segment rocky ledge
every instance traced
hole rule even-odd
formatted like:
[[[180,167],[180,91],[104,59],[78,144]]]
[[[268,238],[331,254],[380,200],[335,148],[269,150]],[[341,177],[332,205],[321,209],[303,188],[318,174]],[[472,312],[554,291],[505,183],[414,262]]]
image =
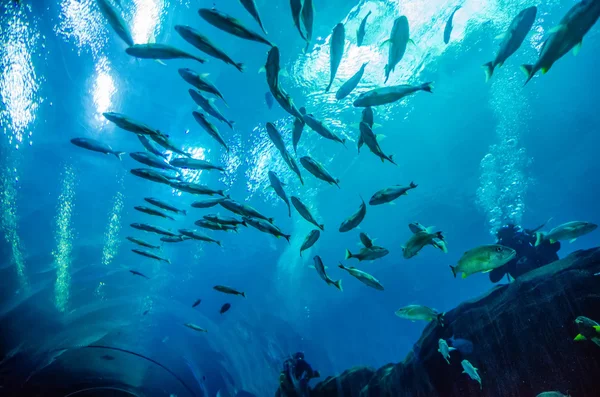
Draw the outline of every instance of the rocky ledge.
[[[573,321],[579,316],[585,316],[600,322],[600,276],[595,276],[600,270],[600,248],[575,252],[563,259],[523,275],[511,284],[498,286],[483,296],[463,303],[445,314],[444,327],[433,322],[428,325],[413,350],[402,363],[386,365],[378,370],[366,368],[354,368],[334,377],[330,377],[317,384],[310,393],[311,397],[339,396],[350,397],[426,397],[511,396],[530,397],[546,391],[558,391],[576,397],[596,397],[600,395],[600,347],[588,341],[573,342],[578,332]],[[472,353],[465,349],[451,352],[449,365],[438,351],[438,340],[452,337],[470,340],[473,344]],[[469,360],[479,371],[483,387],[464,374],[461,363],[463,359]]]

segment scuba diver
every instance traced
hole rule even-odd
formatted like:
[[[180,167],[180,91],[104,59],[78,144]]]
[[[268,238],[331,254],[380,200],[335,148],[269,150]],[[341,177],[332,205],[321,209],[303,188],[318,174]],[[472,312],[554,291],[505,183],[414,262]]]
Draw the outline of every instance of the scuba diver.
[[[547,222],[534,229],[522,229],[521,227],[511,224],[506,225],[499,229],[496,235],[498,244],[514,249],[516,252],[516,257],[504,265],[491,271],[489,274],[490,281],[494,283],[498,282],[506,275],[510,282],[510,277],[516,278],[530,271],[553,262],[559,259],[557,253],[561,247],[559,242],[550,243],[549,241],[544,241],[536,247],[536,232],[546,225]]]
[[[304,353],[299,352],[286,359],[283,365],[283,370],[280,374],[280,386],[276,393],[276,397],[290,397],[294,396],[303,397],[309,395],[309,389],[308,384],[311,379],[320,377],[319,372],[312,369],[311,365],[304,359]]]

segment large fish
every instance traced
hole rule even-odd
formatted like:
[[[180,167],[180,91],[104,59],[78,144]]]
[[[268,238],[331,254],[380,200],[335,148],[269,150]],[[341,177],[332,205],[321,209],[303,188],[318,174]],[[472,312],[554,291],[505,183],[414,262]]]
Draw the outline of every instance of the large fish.
[[[342,281],[341,279],[336,281],[332,280],[326,273],[324,264],[319,256],[316,256],[313,258],[314,262],[314,266],[317,271],[318,275],[329,285],[333,285],[334,286],[341,291],[343,291],[342,286]]]
[[[574,340],[577,341],[582,341],[589,340],[594,343],[598,346],[600,346],[600,324],[589,318],[582,316],[576,317],[575,323],[578,329],[578,333]]]
[[[416,233],[424,231],[431,232],[434,228],[435,227],[430,227],[428,228],[422,225],[418,222],[414,222],[410,224],[409,223],[409,228],[413,234]],[[446,244],[447,243],[443,240],[437,239],[433,239],[431,243],[434,247],[439,249],[443,252],[446,253],[448,252]]]
[[[165,161],[162,157],[158,157],[150,153],[142,152],[135,152],[129,154],[131,158],[141,163],[155,168],[173,171],[178,171],[177,169]]]
[[[152,169],[133,169],[129,171],[131,174],[144,179],[154,182],[170,185],[172,182],[168,175],[164,174]]]
[[[202,209],[206,208],[210,208],[215,206],[221,203],[226,198],[222,198],[218,197],[220,198],[213,198],[200,201],[193,202],[190,207],[197,208],[202,208]]]
[[[397,165],[393,159],[393,155],[386,155],[382,150],[378,143],[377,138],[367,123],[361,122],[360,127],[361,141],[367,145],[371,152],[380,158],[383,163],[386,160],[395,165]]]
[[[292,141],[295,154],[297,151],[297,147],[301,138],[305,124],[304,119],[294,118],[293,124],[292,135]],[[302,115],[306,115],[306,110],[303,106],[299,110]]]
[[[275,99],[280,105],[283,109],[291,115],[297,118],[303,118],[303,114],[299,111],[290,95],[282,88],[278,86],[278,90],[272,91],[272,93]]]
[[[417,187],[412,181],[408,187],[397,185],[387,188],[381,190],[375,193],[372,197],[369,202],[370,205],[378,205],[388,203],[394,200],[403,195],[407,195],[408,191]]]
[[[339,229],[340,232],[347,232],[359,226],[359,225],[364,219],[366,215],[367,208],[365,202],[363,200],[357,212],[352,215],[347,219],[343,221]]]
[[[165,159],[167,158],[167,155],[161,151],[159,147],[152,141],[147,138],[146,136],[139,134],[137,136],[139,140],[148,152],[152,153],[156,156],[161,157]]]
[[[292,196],[291,201],[293,205],[301,216],[306,220],[316,226],[322,231],[324,230],[324,225],[317,222],[306,205],[296,197]]]
[[[437,232],[431,233],[428,231],[420,231],[412,235],[402,248],[404,258],[409,259],[415,256],[427,245],[432,245],[432,243],[435,239],[444,240],[443,232]]]
[[[228,217],[217,214],[209,214],[203,216],[203,219],[216,223],[224,225],[236,226],[241,225],[247,227],[247,225],[245,221],[244,220],[240,220],[234,217]]]
[[[89,150],[105,154],[115,155],[114,156],[121,160],[121,156],[126,152],[121,152],[115,151],[108,145],[96,140],[87,138],[72,138],[70,142],[76,146]]]
[[[361,80],[368,62],[365,62],[361,67],[355,74],[340,87],[336,93],[336,100],[340,100],[344,98],[350,94],[357,86]]]
[[[238,231],[236,226],[227,225],[221,224],[207,220],[203,219],[195,222],[194,223],[196,226],[207,229],[218,231],[233,231],[237,233]]]
[[[182,68],[177,71],[183,79],[189,84],[201,91],[207,92],[213,94],[221,99],[226,103],[225,99],[219,90],[213,84],[209,82],[206,78],[209,74],[204,74],[200,75],[192,70],[188,68]]]
[[[496,67],[501,67],[507,59],[519,49],[528,33],[531,29],[536,17],[538,7],[532,6],[521,11],[512,21],[507,31],[504,35],[497,54],[494,60],[483,65],[487,82],[491,78]]]
[[[419,320],[430,322],[431,321],[436,321],[443,325],[444,312],[443,314],[434,309],[430,308],[426,306],[418,305],[410,305],[405,307],[398,309],[395,313],[398,317],[409,320],[413,322]]]
[[[150,197],[147,197],[143,199],[149,203],[162,209],[179,214],[187,215],[187,214],[186,210],[182,210],[170,204],[158,199]]]
[[[335,178],[327,171],[323,165],[315,160],[308,156],[303,156],[305,157],[300,158],[300,162],[307,171],[317,178],[322,180],[330,184],[335,184],[339,189],[339,179]]]
[[[465,278],[472,274],[480,272],[486,273],[496,268],[503,266],[516,256],[516,252],[514,249],[500,245],[484,245],[465,252],[458,262],[457,266],[450,266],[450,267],[455,278],[460,273],[462,273],[462,278]]]
[[[238,63],[232,60],[225,52],[220,49],[205,36],[203,35],[197,30],[188,26],[180,25],[176,25],[175,29],[183,39],[201,51],[213,57],[233,66],[241,72],[245,71],[243,63]]]
[[[198,12],[199,14],[205,21],[219,29],[243,39],[257,42],[265,44],[271,47],[274,47],[272,43],[257,33],[254,32],[245,27],[240,21],[224,13],[214,9],[201,8]]]
[[[180,155],[188,157],[192,156],[178,147],[166,136],[164,135],[152,135],[151,138],[152,140],[164,148]]]
[[[385,84],[388,81],[390,74],[394,71],[395,67],[402,59],[405,53],[407,45],[410,40],[409,27],[407,16],[401,16],[395,20],[390,37],[384,44],[389,44],[388,62],[385,67],[385,76],[386,74]]]
[[[256,21],[265,35],[267,35],[267,33],[264,27],[257,8],[256,4],[254,0],[240,0],[240,2],[243,6],[250,14]]]
[[[159,239],[163,242],[170,243],[177,243],[182,242],[188,240],[192,239],[191,238],[184,236],[176,236],[174,237],[162,237]]]
[[[139,255],[143,256],[160,261],[167,262],[165,263],[171,264],[170,260],[168,259],[163,258],[150,252],[142,250],[134,249],[130,250]]]
[[[197,159],[191,158],[175,158],[170,161],[170,165],[180,168],[184,169],[201,170],[219,170],[217,171],[225,172],[224,168],[220,166],[214,165],[204,160]]]
[[[567,240],[567,241],[574,242],[577,238],[587,234],[595,230],[598,226],[594,223],[579,221],[573,221],[557,226],[548,233],[540,232],[536,232],[536,241],[535,245],[537,246],[541,244],[545,241],[549,241],[551,243]]]
[[[366,27],[367,21],[372,12],[370,10],[362,20],[358,30],[357,31],[357,46],[362,46],[363,44],[364,39],[366,31]]]
[[[269,171],[268,174],[271,186],[274,190],[277,195],[285,202],[288,208],[288,213],[291,218],[291,208],[289,200],[287,196],[283,187],[284,183],[280,181],[276,173]]]
[[[153,249],[159,249],[160,247],[161,246],[156,246],[149,243],[141,239],[132,237],[126,237],[129,241],[143,247]]]
[[[419,91],[424,91],[432,93],[432,82],[428,82],[417,86],[405,85],[401,85],[377,88],[360,95],[353,103],[354,107],[363,107],[383,105],[395,102],[407,96],[415,93]]]
[[[582,45],[583,38],[596,22],[600,16],[600,1],[596,0],[583,0],[572,7],[554,29],[550,30],[550,37],[545,41],[538,59],[536,63],[532,65],[522,65],[522,69],[527,77],[525,84],[531,80],[537,71],[541,70],[543,73],[547,73],[556,61],[573,49],[575,54],[578,53]]]
[[[466,360],[462,360],[461,364],[463,368],[463,373],[467,374],[472,380],[474,380],[480,384],[480,390],[482,390],[482,381],[480,376],[478,373],[478,369],[472,365],[469,361],[465,359]]]
[[[320,230],[315,229],[310,232],[309,233],[306,237],[300,249],[300,255],[302,258],[302,252],[307,249],[311,247],[317,242],[320,237]]]
[[[174,47],[168,45],[155,43],[149,43],[147,44],[135,44],[129,47],[125,50],[127,54],[137,58],[159,60],[182,59],[188,59],[195,60],[202,64],[205,60]]]
[[[374,126],[374,113],[372,107],[368,106],[363,109],[363,110],[361,114],[361,122],[363,122],[367,124],[372,130]],[[362,136],[362,132],[359,133],[359,138],[357,143],[358,153],[360,153],[360,150],[364,143],[363,137]],[[359,127],[359,132],[360,130],[360,125]]]
[[[144,231],[158,234],[170,237],[176,237],[179,235],[174,233],[173,233],[163,228],[146,224],[134,223],[130,225],[130,226],[135,229]]]
[[[343,57],[345,42],[345,28],[342,23],[338,23],[334,28],[331,36],[330,47],[330,80],[328,85],[326,89],[326,93],[330,90],[338,70],[340,64]]]
[[[122,114],[117,113],[113,112],[106,112],[102,114],[106,119],[118,126],[120,128],[133,133],[150,136],[151,138],[158,135],[163,136],[163,134],[158,130],[152,128],[140,122],[134,120]]]
[[[309,44],[312,39],[313,28],[314,22],[314,9],[313,0],[304,0],[302,11],[302,16],[301,14],[303,24],[306,32],[307,48]]]
[[[378,280],[371,275],[367,273],[353,267],[347,267],[340,263],[338,267],[347,271],[351,275],[360,281],[364,284],[372,288],[382,291],[385,289]]]
[[[232,212],[242,216],[261,219],[265,220],[273,224],[273,218],[269,218],[261,214],[255,209],[248,205],[237,202],[229,198],[226,198],[219,202],[222,207]]]
[[[229,152],[229,147],[220,134],[216,126],[207,120],[206,116],[200,112],[194,111],[192,114],[197,123],[215,140]]]
[[[252,218],[246,217],[243,218],[246,223],[252,226],[258,230],[262,232],[270,234],[278,238],[283,236],[289,243],[291,236],[285,234],[276,226],[262,219]]]
[[[453,27],[453,19],[455,14],[461,7],[462,6],[457,6],[452,12],[445,26],[444,33],[444,43],[447,44],[449,43],[451,34]]]
[[[373,239],[370,238],[366,233],[362,232],[361,232],[359,236],[360,239],[362,244],[366,247],[364,248],[369,248],[373,247]]]
[[[233,121],[228,120],[223,116],[219,110],[214,104],[214,98],[209,99],[205,98],[200,92],[192,89],[187,90],[195,103],[199,106],[206,112],[220,121],[228,125],[233,130]]]
[[[289,153],[286,148],[280,133],[272,123],[267,123],[266,128],[270,139],[278,150],[283,158],[284,161],[288,166],[299,178],[302,185],[304,184],[301,174],[300,170],[295,160]]]
[[[307,39],[302,29],[300,21],[303,4],[303,0],[290,0],[290,3],[292,15],[294,23],[294,24],[303,40],[307,41]]]
[[[277,92],[279,88],[280,59],[280,53],[279,48],[275,46],[270,49],[268,53],[266,62],[264,67],[259,71],[265,71],[268,86],[273,96],[275,95],[274,92]]]
[[[133,46],[134,44],[133,39],[131,33],[124,20],[120,14],[111,4],[109,0],[96,0],[101,12],[107,20],[110,25],[120,38],[129,46]]]
[[[237,295],[241,296],[245,298],[246,294],[230,287],[221,285],[217,285],[213,287],[213,289],[219,292],[232,295]]]
[[[210,237],[204,234],[194,230],[184,229],[179,229],[179,233],[184,236],[188,237],[195,240],[213,243],[217,244],[218,246],[222,246],[220,241],[213,239]]]
[[[207,195],[211,196],[214,195],[225,196],[224,191],[222,190],[215,190],[208,187],[204,185],[188,182],[180,181],[176,181],[171,183],[172,187],[181,191],[193,194],[202,195]]]
[[[313,130],[323,137],[327,139],[335,141],[340,143],[345,146],[346,139],[342,139],[331,131],[328,126],[326,126],[322,121],[318,120],[311,114],[304,114],[303,117],[304,122]]]
[[[358,259],[359,262],[366,261],[372,261],[383,257],[389,254],[389,250],[385,248],[377,246],[371,245],[371,246],[363,248],[356,254],[351,253],[347,248],[345,259]],[[363,235],[361,233],[361,241]]]
[[[171,220],[175,220],[174,218],[157,210],[148,207],[140,206],[135,206],[134,209],[138,211],[149,215],[156,216],[169,219]]]

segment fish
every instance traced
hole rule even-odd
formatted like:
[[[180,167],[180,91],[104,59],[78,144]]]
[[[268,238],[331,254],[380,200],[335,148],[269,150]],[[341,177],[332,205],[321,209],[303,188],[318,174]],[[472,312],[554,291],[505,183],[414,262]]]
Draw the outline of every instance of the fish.
[[[168,243],[177,243],[182,242],[188,240],[192,239],[191,238],[184,236],[176,236],[174,237],[162,237],[161,236],[160,241]]]
[[[174,167],[165,161],[164,158],[156,156],[153,154],[145,152],[132,152],[134,153],[129,153],[130,157],[138,162],[155,168],[174,171],[178,173],[178,169]]]
[[[137,238],[131,237],[125,237],[131,242],[144,247],[152,249],[159,249],[160,247],[161,246],[156,246],[146,242],[143,240]]]
[[[461,364],[463,368],[463,373],[465,373],[473,380],[477,381],[480,385],[480,389],[482,390],[482,381],[478,373],[478,369],[473,366],[468,360],[462,360]]]
[[[356,278],[364,284],[375,289],[382,291],[385,289],[378,280],[371,275],[354,267],[346,267],[340,263],[338,267],[347,271],[351,275]]]
[[[418,233],[416,232],[426,231],[431,233],[434,228],[432,227],[427,228],[419,223],[420,222],[414,222],[410,224],[409,225],[409,229],[410,229],[412,233]],[[437,239],[433,239],[431,243],[434,247],[439,249],[443,252],[446,253],[448,252],[446,244],[447,243],[443,240]]]
[[[535,20],[537,12],[537,7],[533,6],[521,11],[512,21],[507,31],[502,36],[502,41],[500,44],[498,52],[494,60],[483,65],[486,78],[486,82],[490,80],[496,67],[501,67],[509,57],[513,55],[520,47],[531,29]]]
[[[450,352],[457,350],[457,349],[453,347],[449,347],[447,343],[444,339],[439,339],[438,344],[438,351],[447,362],[449,365],[450,363]]]
[[[288,208],[288,214],[291,218],[291,206],[288,198],[283,187],[286,185],[280,181],[276,173],[269,170],[268,175],[271,186],[274,190],[277,195],[285,202]]]
[[[138,271],[134,270],[129,270],[129,272],[133,275],[139,276],[147,279],[151,279],[149,277]]]
[[[256,4],[254,0],[240,0],[240,2],[243,6],[256,21],[265,35],[267,35],[267,33],[264,27],[259,14]]]
[[[206,112],[220,121],[228,125],[232,130],[233,128],[234,121],[228,120],[224,117],[218,108],[214,105],[214,99],[208,99],[203,96],[200,92],[192,89],[189,89],[188,91],[193,100],[199,106]]]
[[[153,154],[158,157],[162,157],[162,158],[166,159],[167,157],[153,141],[149,140],[146,136],[139,134],[137,136],[140,141],[147,151]]]
[[[271,110],[273,106],[274,102],[274,98],[271,92],[267,91],[265,94],[265,101],[269,110]]]
[[[302,16],[302,22],[305,28],[307,45],[306,50],[309,44],[312,39],[313,28],[314,22],[314,9],[313,0],[304,0],[304,5],[303,3],[301,18]]]
[[[214,243],[221,247],[222,246],[220,241],[213,239],[208,236],[194,230],[186,229],[179,229],[179,233],[184,236],[189,237],[195,240],[207,242]]]
[[[449,43],[451,34],[453,27],[453,19],[455,14],[461,7],[462,6],[457,6],[452,12],[445,26],[444,33],[444,43],[447,44]]]
[[[246,40],[258,42],[272,47],[274,46],[271,42],[260,35],[250,30],[243,25],[242,22],[224,13],[214,9],[201,8],[198,12],[201,17],[208,23],[221,30],[230,34]]]
[[[171,264],[170,260],[166,259],[154,254],[147,251],[135,249],[130,250],[139,255],[147,257],[153,259]]]
[[[265,66],[261,68],[259,72],[265,71],[267,83],[269,88],[272,95],[275,96],[275,92],[277,92],[279,88],[280,61],[280,52],[277,46],[271,48],[268,52],[266,61]]]
[[[537,395],[536,397],[570,397],[569,395],[565,395],[560,392],[556,391],[547,391],[549,392],[544,392]]]
[[[232,230],[236,232],[237,234],[237,227],[235,226],[221,224],[211,221],[203,219],[204,220],[199,220],[194,223],[196,226],[207,229],[219,231],[227,231]]]
[[[595,321],[583,316],[576,317],[575,324],[578,330],[578,334],[574,340],[577,341],[581,341],[590,340],[598,346],[600,346],[600,325]]]
[[[247,225],[245,221],[244,220],[240,220],[234,217],[227,217],[216,214],[209,214],[203,216],[203,219],[224,225],[236,226],[241,225],[247,227]]]
[[[159,211],[154,209],[142,206],[135,206],[134,209],[140,212],[146,213],[146,214],[160,217],[165,218],[172,220],[176,220],[174,218]]]
[[[340,64],[343,57],[345,42],[345,29],[344,24],[338,23],[334,28],[331,36],[330,45],[330,78],[329,83],[325,91],[328,92],[332,85],[338,70]]]
[[[131,174],[147,180],[168,185],[171,185],[171,180],[164,174],[151,169],[134,169],[130,170]]]
[[[230,151],[228,146],[220,134],[216,126],[211,123],[207,119],[205,115],[196,111],[192,113],[194,118],[201,127],[215,140],[222,146],[223,146],[229,154],[229,150]]]
[[[368,106],[363,109],[363,110],[361,114],[361,123],[363,122],[367,124],[372,130],[374,126],[374,113],[372,107]],[[360,150],[364,143],[362,132],[359,133],[359,138],[357,144],[358,153],[360,153]],[[359,132],[360,130],[360,124],[359,126]]]
[[[300,157],[300,162],[307,171],[317,178],[322,180],[330,184],[335,184],[339,189],[339,179],[333,177],[325,168],[322,164],[308,156]]]
[[[92,151],[98,152],[104,154],[108,154],[116,156],[120,161],[122,156],[125,152],[114,151],[110,146],[99,141],[93,139],[85,138],[71,138],[71,143],[79,147]]]
[[[395,313],[398,317],[409,320],[413,322],[420,320],[426,321],[428,322],[432,321],[436,321],[443,326],[444,313],[441,313],[434,309],[430,308],[426,306],[418,305],[408,305],[408,306],[398,309]]]
[[[199,184],[188,182],[176,181],[178,182],[172,182],[171,185],[172,187],[181,191],[193,194],[202,195],[208,195],[210,196],[215,195],[219,195],[224,197],[225,195],[223,190],[216,190],[212,189],[207,186]]]
[[[200,75],[191,69],[187,68],[179,68],[178,71],[179,75],[189,84],[201,91],[207,92],[212,94],[223,100],[224,103],[227,103],[225,99],[217,87],[207,80],[208,74],[204,74]]]
[[[258,230],[262,232],[270,234],[278,238],[283,236],[289,243],[291,236],[284,233],[276,226],[262,219],[258,219],[254,218],[244,217],[244,221]]]
[[[168,137],[160,135],[151,136],[152,140],[157,143],[164,148],[182,156],[191,157],[190,153],[185,152],[173,144],[169,138],[168,140]]]
[[[130,55],[137,58],[158,60],[181,59],[188,59],[195,60],[202,64],[206,62],[205,60],[174,47],[168,45],[155,43],[149,43],[145,44],[135,44],[127,48],[125,52]]]
[[[377,106],[395,102],[407,96],[415,93],[421,91],[432,93],[432,89],[433,87],[431,81],[417,86],[407,85],[401,85],[377,88],[367,92],[363,93],[354,101],[353,106],[358,107]]]
[[[304,185],[303,179],[299,168],[295,160],[289,153],[286,148],[282,138],[279,132],[276,128],[272,123],[267,123],[266,128],[270,139],[278,150],[283,158],[284,161],[288,166],[299,178],[302,185]]]
[[[149,203],[162,209],[179,214],[187,215],[187,211],[186,210],[182,210],[170,204],[158,199],[150,197],[147,197],[143,199]]]
[[[535,246],[538,246],[547,240],[551,244],[557,241],[569,240],[572,244],[577,238],[592,232],[598,227],[596,224],[588,222],[578,221],[573,221],[558,226],[554,228],[549,232],[546,233],[542,232],[536,232],[536,241]]]
[[[225,199],[223,198],[213,198],[200,201],[193,202],[191,205],[194,208],[208,208],[213,207],[217,205]]]
[[[177,237],[178,235],[171,232],[163,228],[146,224],[134,223],[133,222],[130,226],[135,229],[158,234],[170,237]]]
[[[201,299],[197,299],[192,305],[192,308],[194,308],[198,306],[201,302]]]
[[[369,260],[367,261],[372,261],[383,257],[389,254],[388,250],[382,247],[371,245],[370,247],[366,247],[361,249],[358,254],[353,254],[347,248],[345,258],[346,260],[354,258],[359,260],[359,262]]]
[[[366,233],[362,232],[361,232],[359,236],[360,239],[362,244],[366,247],[364,248],[369,248],[373,247],[373,241]]]
[[[373,132],[371,127],[367,123],[361,122],[359,127],[361,140],[370,150],[374,154],[380,158],[383,163],[386,160],[395,165],[397,165],[393,159],[393,155],[386,155],[382,150],[377,140],[376,136]]]
[[[328,285],[332,285],[341,291],[343,291],[342,286],[342,281],[341,279],[336,281],[332,280],[327,274],[323,263],[321,258],[318,255],[313,258],[314,264],[314,266],[318,274]]]
[[[302,116],[305,124],[324,138],[338,142],[345,146],[346,139],[341,139],[335,134],[322,122],[318,120],[311,114],[306,114]]]
[[[462,355],[469,355],[473,353],[474,347],[472,342],[466,339],[458,338],[454,338],[454,336],[452,336],[448,341],[451,343],[452,347],[456,348]]]
[[[444,237],[441,231],[431,233],[428,231],[421,231],[412,235],[402,248],[404,258],[409,259],[415,256],[427,245],[432,245],[432,241],[435,239],[444,240]]]
[[[224,314],[226,312],[231,308],[231,304],[227,303],[226,303],[221,307],[220,312],[220,314]]]
[[[347,232],[359,226],[359,225],[364,219],[366,215],[367,208],[365,203],[361,197],[362,202],[357,212],[352,215],[347,219],[340,224],[339,232]]]
[[[118,126],[118,127],[127,131],[135,133],[139,135],[147,135],[151,137],[164,135],[160,131],[152,128],[140,122],[134,120],[122,114],[114,112],[104,112],[103,115],[107,120],[113,123]]]
[[[215,290],[226,294],[235,295],[239,295],[245,298],[246,298],[246,296],[245,292],[240,292],[228,286],[217,285],[212,288]]]
[[[190,323],[186,323],[183,325],[191,329],[196,331],[201,332],[207,333],[208,331],[205,329],[197,325]]]
[[[191,158],[175,158],[170,161],[170,165],[174,167],[185,169],[198,170],[217,170],[221,172],[226,172],[226,170],[221,166],[214,165],[204,160]]]
[[[97,3],[101,12],[107,20],[109,24],[115,32],[128,46],[133,46],[134,42],[130,31],[128,27],[120,13],[113,7],[109,0],[96,0]]]
[[[306,220],[316,226],[322,231],[324,230],[324,226],[323,224],[319,224],[314,218],[309,210],[305,204],[300,201],[301,200],[296,197],[292,196],[291,201],[293,205],[301,216]]]
[[[363,76],[365,69],[369,62],[365,62],[361,67],[355,74],[340,87],[336,93],[336,100],[340,100],[346,97],[356,88]]]
[[[389,39],[385,41],[382,45],[389,44],[388,62],[384,69],[386,78],[384,83],[387,83],[390,75],[394,70],[396,65],[401,61],[405,53],[408,42],[413,42],[410,38],[408,18],[405,16],[401,16],[394,21],[394,23],[391,34]]]
[[[320,237],[320,230],[316,229],[309,232],[309,233],[304,240],[302,245],[300,249],[300,255],[302,258],[302,252],[313,246],[318,240]]]
[[[283,109],[291,115],[297,118],[302,118],[303,116],[295,105],[293,100],[289,94],[281,87],[276,87],[278,88],[271,91],[275,99],[280,105]]]
[[[219,202],[222,207],[232,212],[245,217],[262,219],[267,221],[272,224],[275,219],[266,217],[257,211],[252,207],[248,205],[237,202],[229,198],[225,198]]]
[[[303,0],[290,0],[290,4],[292,16],[294,23],[294,24],[303,40],[307,41],[307,39],[303,31],[300,21],[302,10],[303,4]]]
[[[550,37],[544,42],[538,59],[535,64],[531,65],[527,64],[521,66],[521,70],[526,74],[527,78],[526,85],[540,69],[543,74],[547,73],[556,61],[573,49],[575,55],[578,54],[581,48],[583,38],[596,22],[600,15],[600,2],[593,0],[583,0],[573,6],[561,20],[558,26],[549,31]]]
[[[304,119],[294,118],[293,124],[292,135],[292,140],[294,151],[297,155],[297,147],[301,138],[305,124]],[[303,106],[299,110],[302,115],[306,115],[306,110]]]
[[[358,30],[357,31],[357,46],[359,47],[363,45],[364,39],[366,32],[366,27],[367,21],[372,12],[370,10],[362,20]]]
[[[241,72],[245,71],[243,63],[239,63],[232,60],[225,52],[220,49],[205,36],[203,35],[197,30],[191,27],[183,25],[176,25],[174,28],[181,37],[190,44],[206,54],[222,61],[225,63],[233,66]]]
[[[516,251],[513,249],[505,246],[493,244],[495,245],[484,245],[477,247],[465,252],[458,262],[457,266],[450,266],[450,267],[455,278],[460,273],[462,273],[462,278],[465,278],[472,274],[480,272],[486,273],[496,268],[503,266],[516,256]]]
[[[388,188],[383,189],[375,193],[371,198],[369,202],[370,205],[379,205],[391,202],[396,199],[403,195],[407,195],[409,190],[414,189],[419,186],[411,182],[409,186],[405,187],[400,185],[396,185]]]

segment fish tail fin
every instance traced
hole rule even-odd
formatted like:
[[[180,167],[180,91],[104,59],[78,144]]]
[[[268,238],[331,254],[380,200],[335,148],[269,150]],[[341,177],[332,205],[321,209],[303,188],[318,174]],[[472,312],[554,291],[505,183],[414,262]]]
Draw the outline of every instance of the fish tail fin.
[[[454,277],[455,279],[457,275],[456,268],[456,267],[450,265],[450,267],[452,271]]]
[[[330,89],[333,83],[333,78],[329,83],[329,84],[325,90],[325,92],[329,92]]]
[[[346,269],[346,267],[341,263],[339,263],[338,267],[342,269]]]
[[[533,71],[533,65],[527,64],[523,64],[522,66],[521,64],[521,69],[523,72],[527,77],[527,79],[524,84],[525,85],[531,80],[534,74]]]
[[[353,256],[351,252],[349,251],[351,250],[346,249],[346,253],[345,257],[346,261],[347,259],[351,259]]]
[[[170,266],[171,262],[170,259],[165,259],[165,262],[169,264]]]
[[[340,279],[341,280],[333,281],[333,285],[341,291],[343,292],[342,284],[342,280]]]
[[[113,154],[120,160],[122,160],[122,156],[127,153],[125,152],[114,152]]]
[[[241,225],[245,226],[246,228],[247,226],[247,224],[245,220],[242,220]]]
[[[487,82],[490,80],[493,74],[494,70],[494,66],[493,62],[489,62],[485,64],[481,67],[483,68],[485,73],[486,81]]]
[[[219,195],[223,197],[225,197],[225,194],[223,190],[219,190],[217,191],[218,195]]]
[[[545,237],[545,233],[541,232],[536,232],[535,235],[536,235],[536,239],[535,246],[538,246],[544,241]]]
[[[433,93],[432,88],[433,90],[433,83],[431,82],[426,82],[421,85],[421,90],[431,93]]]
[[[222,247],[222,245],[220,241],[216,241],[216,244],[220,247]]]
[[[241,294],[240,295],[245,298],[246,298],[246,296],[245,292],[241,292]]]
[[[339,181],[341,180],[337,179],[336,178],[335,183],[338,188],[340,188],[339,183],[341,182]]]
[[[435,233],[436,237],[437,238],[443,241],[444,241],[444,236],[442,231],[439,231]]]
[[[292,244],[290,242],[291,235],[284,235],[283,237],[287,240],[288,244]]]
[[[244,72],[245,66],[243,63],[235,63],[234,65],[240,72]]]
[[[389,78],[390,71],[389,66],[387,63],[384,68],[384,72],[386,76],[386,78],[384,82],[384,83],[388,83],[387,82]]]
[[[183,215],[186,216],[187,214],[187,210],[182,210]]]
[[[410,188],[414,188],[418,187],[417,183],[416,185],[412,180],[410,183]]]
[[[321,231],[324,231],[324,224],[320,224],[322,225],[318,225],[319,229],[321,229]]]

